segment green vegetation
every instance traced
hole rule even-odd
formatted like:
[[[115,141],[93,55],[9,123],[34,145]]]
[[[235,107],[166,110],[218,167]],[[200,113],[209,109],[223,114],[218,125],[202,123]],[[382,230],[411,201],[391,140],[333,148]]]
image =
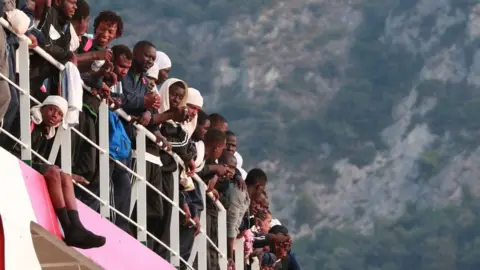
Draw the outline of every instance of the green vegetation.
[[[296,203],[296,210],[295,221],[299,224],[307,224],[314,225],[316,221],[315,215],[318,213],[318,209],[316,205],[317,203],[312,197],[304,192],[304,193],[300,195],[298,200]]]
[[[371,235],[363,235],[350,231],[342,231],[334,229],[324,229],[317,231],[314,238],[308,237],[297,239],[294,243],[294,250],[302,263],[303,269],[334,270],[472,270],[480,269],[480,205],[480,200],[467,195],[461,204],[447,207],[439,210],[419,210],[410,204],[405,215],[395,222],[378,222]],[[356,209],[357,215],[362,215],[362,209]]]
[[[347,71],[346,81],[343,88],[331,102],[325,116],[325,131],[329,140],[336,148],[335,152],[340,156],[345,156],[359,166],[363,166],[371,162],[375,156],[374,149],[381,149],[383,145],[379,135],[380,131],[392,122],[391,113],[392,107],[409,92],[416,77],[423,65],[422,61],[400,48],[395,47],[380,38],[384,35],[385,20],[389,13],[395,6],[395,1],[372,0],[374,1],[364,1],[356,7],[364,12],[364,21],[358,28],[356,38],[350,50],[351,67]],[[361,142],[372,141],[375,146],[364,148]]]

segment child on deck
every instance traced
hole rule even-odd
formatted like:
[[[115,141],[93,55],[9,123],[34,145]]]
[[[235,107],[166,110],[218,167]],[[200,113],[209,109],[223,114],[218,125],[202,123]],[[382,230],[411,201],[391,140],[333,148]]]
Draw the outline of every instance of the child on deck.
[[[89,184],[86,180],[80,176],[67,174],[60,170],[57,166],[40,163],[38,159],[32,159],[32,167],[44,176],[52,203],[65,235],[64,240],[67,245],[85,249],[100,247],[104,245],[106,241],[104,237],[96,235],[85,228],[80,221],[76,203],[72,179],[81,184]],[[47,141],[54,138],[57,127],[63,123],[63,119],[68,110],[68,103],[63,97],[51,95],[47,97],[41,105],[36,106],[31,108],[31,149],[43,156],[48,155],[48,150]],[[13,151],[20,158],[21,149],[20,145],[15,145]]]

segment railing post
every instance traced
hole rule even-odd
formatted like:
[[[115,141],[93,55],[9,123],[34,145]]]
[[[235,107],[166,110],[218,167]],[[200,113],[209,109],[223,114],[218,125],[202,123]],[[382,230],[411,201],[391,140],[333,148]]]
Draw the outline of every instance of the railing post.
[[[172,210],[170,228],[170,242],[169,244],[171,249],[178,252],[180,257],[180,238],[179,240],[180,232],[180,217],[178,208],[177,208],[172,205]],[[177,163],[177,169],[173,173],[173,196],[172,201],[179,205],[179,174],[180,170],[179,169],[180,165]],[[175,266],[180,266],[180,261],[178,256],[170,256],[170,263]]]
[[[245,256],[244,253],[244,243],[245,239],[243,237],[239,239],[235,239],[234,245],[235,255],[235,269],[244,269]]]
[[[62,171],[63,171],[68,174],[72,173],[71,165],[72,167],[71,148],[72,150],[71,141],[71,131],[69,127],[66,128],[62,126],[58,129],[61,133],[56,136],[62,136],[61,145],[61,161]]]
[[[143,129],[137,129],[136,142],[136,148],[135,152],[136,156],[136,173],[140,176],[146,181],[146,159],[145,155],[146,147],[146,142],[145,133]],[[137,181],[136,185],[137,187],[137,222],[139,226],[146,229],[147,227],[147,221],[146,212],[147,208],[146,201],[146,186],[145,182],[141,181]],[[147,243],[146,232],[137,227],[137,239],[141,242],[146,245]]]
[[[197,256],[197,260],[198,266],[197,264],[197,269],[207,269],[207,252],[208,248],[207,243],[207,238],[205,234],[201,233],[195,237],[194,243],[190,257],[188,260],[189,265],[190,263],[192,266]],[[200,225],[202,229],[206,229],[207,221],[206,223],[207,216],[206,218],[206,209],[200,213]],[[206,190],[204,185],[197,185],[198,188],[202,197],[202,201],[206,203]]]
[[[99,194],[100,192],[100,197],[103,201],[110,202],[110,197],[111,193],[110,191],[109,152],[109,110],[106,101],[102,100],[99,107],[99,120],[98,124],[99,128],[99,140],[98,140],[100,148],[105,152],[99,151],[99,171],[100,187]],[[110,210],[107,205],[101,204],[100,208],[100,212],[102,216],[108,219],[110,216]]]
[[[130,205],[129,216],[132,216],[135,209],[136,204],[137,200],[138,188],[138,182],[141,182],[135,178],[137,177],[132,176],[131,179],[131,194]],[[136,169],[132,169],[135,171],[136,171]]]
[[[253,257],[253,261],[251,265],[251,270],[260,270],[260,265],[259,261],[257,257]]]
[[[218,230],[218,247],[221,252],[227,256],[228,252],[227,251],[227,234],[226,227],[227,221],[226,214],[226,210],[219,210],[218,213],[218,224],[217,222]],[[222,257],[219,253],[219,257],[218,255],[220,269],[225,270],[227,270],[228,262],[227,257]]]
[[[57,136],[55,136],[53,144],[49,155],[48,160],[50,163],[54,164],[56,161],[62,140],[62,136],[57,134]],[[59,127],[58,132],[61,132],[61,128],[60,129]]]
[[[30,149],[31,145],[30,126],[30,89],[29,54],[28,41],[19,38],[19,71],[19,86],[27,93],[20,92],[19,100],[20,102],[20,127],[21,141],[30,148],[22,148],[21,153],[22,160],[30,164],[31,162],[31,154]],[[1,45],[5,47],[5,44]]]

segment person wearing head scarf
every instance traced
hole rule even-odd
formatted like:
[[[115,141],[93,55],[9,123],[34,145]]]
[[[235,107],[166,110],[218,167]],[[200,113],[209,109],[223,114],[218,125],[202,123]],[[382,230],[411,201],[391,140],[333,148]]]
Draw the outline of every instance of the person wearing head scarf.
[[[149,91],[154,91],[158,93],[157,83],[159,74],[159,69],[157,64],[155,62],[154,64],[147,72],[147,78]]]
[[[168,55],[163,52],[157,50],[155,64],[158,68],[158,73],[156,83],[158,85],[160,85],[165,82],[168,78],[168,73],[170,72],[172,65],[172,63]]]
[[[187,151],[189,136],[183,124],[188,120],[188,111],[187,107],[188,87],[186,83],[178,79],[168,79],[162,86],[159,91],[161,98],[160,108],[158,109],[157,114],[152,115],[149,126],[160,126],[159,130],[156,134],[157,140],[169,145],[187,164],[190,164],[191,156]],[[168,198],[173,199],[173,174],[177,169],[177,164],[171,157],[163,151],[159,151],[157,147],[153,148],[147,145],[147,170],[148,180]],[[147,189],[147,226],[152,233],[164,243],[168,245],[170,237],[170,227],[172,206],[150,189]],[[162,257],[168,259],[170,253],[164,247],[153,241],[149,241],[148,246],[155,252]]]
[[[42,163],[39,159],[32,159],[32,167],[44,176],[49,194],[58,219],[60,222],[65,235],[64,240],[67,245],[83,249],[95,248],[103,246],[106,240],[103,236],[99,236],[86,229],[80,221],[74,191],[73,180],[81,184],[88,184],[87,180],[80,176],[67,174],[60,170],[57,166]],[[63,97],[50,95],[46,98],[42,104],[31,108],[31,150],[45,157],[49,154],[48,141],[54,138],[56,130],[64,122],[64,118],[68,111],[68,103]],[[20,160],[21,157],[21,145],[14,145],[13,152]]]
[[[170,58],[164,53],[160,51],[156,51],[156,58],[154,63],[152,67],[147,71],[148,87],[150,91],[156,91],[158,94],[158,86],[167,80],[169,71],[170,72],[172,64]]]

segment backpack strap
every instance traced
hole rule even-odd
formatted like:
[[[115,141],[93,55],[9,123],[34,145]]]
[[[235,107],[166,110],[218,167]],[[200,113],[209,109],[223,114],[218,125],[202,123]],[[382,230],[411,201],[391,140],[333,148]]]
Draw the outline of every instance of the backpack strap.
[[[31,120],[30,129],[30,133],[32,133],[35,127],[35,123],[32,121]]]

